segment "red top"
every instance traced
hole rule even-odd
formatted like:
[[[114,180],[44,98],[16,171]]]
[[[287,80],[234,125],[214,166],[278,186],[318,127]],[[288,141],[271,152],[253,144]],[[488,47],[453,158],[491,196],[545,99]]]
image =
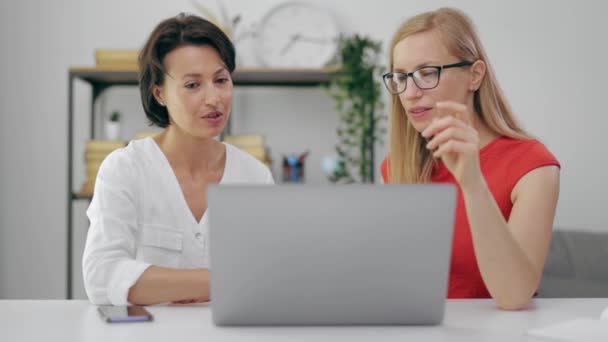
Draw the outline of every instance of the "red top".
[[[511,192],[521,177],[534,169],[544,166],[554,165],[560,167],[559,162],[543,144],[535,140],[518,140],[502,137],[494,140],[482,148],[479,155],[481,169],[487,184],[507,222],[512,209]],[[440,161],[433,170],[432,182],[457,184],[458,192],[452,248],[452,255],[449,279],[448,298],[487,298],[491,297],[484,283],[477,263],[462,193],[455,179],[444,164]],[[384,181],[388,184],[388,157],[381,163],[381,171]]]

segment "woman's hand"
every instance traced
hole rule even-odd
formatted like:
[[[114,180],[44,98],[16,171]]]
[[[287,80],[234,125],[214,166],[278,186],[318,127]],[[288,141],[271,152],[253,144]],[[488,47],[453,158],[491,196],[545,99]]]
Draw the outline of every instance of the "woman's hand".
[[[432,151],[434,158],[441,158],[445,165],[455,178],[462,188],[473,185],[483,179],[480,168],[479,157],[479,136],[477,131],[471,126],[470,115],[468,109],[465,105],[453,102],[437,102],[436,109],[445,114],[440,118],[434,119],[432,123],[421,133],[423,137],[430,140],[426,147]]]
[[[175,301],[171,302],[171,304],[178,304],[182,305],[207,302],[209,301],[209,298],[205,298],[207,297],[203,298],[196,298],[187,300],[183,300]]]
[[[210,300],[209,287],[210,275],[208,269],[201,268],[195,269],[181,269],[162,267],[153,265],[146,269],[134,285],[130,289],[128,295],[128,302],[133,304],[150,305],[163,303],[186,304],[206,302]]]

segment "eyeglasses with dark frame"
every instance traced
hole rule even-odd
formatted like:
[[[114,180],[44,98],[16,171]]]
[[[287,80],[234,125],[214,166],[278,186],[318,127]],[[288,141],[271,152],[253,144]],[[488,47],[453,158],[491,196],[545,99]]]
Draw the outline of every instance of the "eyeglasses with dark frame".
[[[429,90],[438,86],[442,70],[451,68],[471,66],[474,62],[466,61],[462,61],[456,63],[438,66],[425,66],[418,68],[418,69],[408,73],[402,72],[391,72],[387,73],[382,76],[384,84],[387,89],[391,94],[396,95],[400,94],[406,90],[407,86],[407,78],[411,77],[418,88],[422,90]]]

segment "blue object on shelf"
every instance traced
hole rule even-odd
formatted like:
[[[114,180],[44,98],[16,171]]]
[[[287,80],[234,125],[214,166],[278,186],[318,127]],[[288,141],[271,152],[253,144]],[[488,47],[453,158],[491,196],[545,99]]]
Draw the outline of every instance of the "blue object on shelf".
[[[287,156],[283,156],[283,182],[298,183],[302,183],[304,180],[304,163],[305,159],[309,153],[309,150],[299,155],[293,154]]]

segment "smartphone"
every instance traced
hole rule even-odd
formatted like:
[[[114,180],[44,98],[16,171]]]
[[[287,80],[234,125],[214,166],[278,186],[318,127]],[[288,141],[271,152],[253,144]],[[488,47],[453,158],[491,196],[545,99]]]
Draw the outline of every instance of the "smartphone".
[[[98,310],[104,320],[109,323],[132,322],[137,322],[152,321],[153,317],[144,307],[140,306],[99,306]]]

